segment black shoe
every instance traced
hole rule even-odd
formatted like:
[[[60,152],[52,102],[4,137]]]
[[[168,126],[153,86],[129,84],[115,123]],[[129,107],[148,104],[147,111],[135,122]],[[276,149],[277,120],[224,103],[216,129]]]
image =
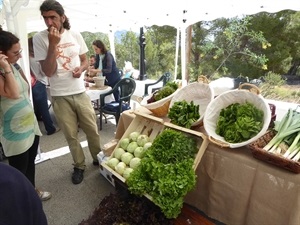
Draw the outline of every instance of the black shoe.
[[[95,166],[99,166],[99,161],[93,161],[93,165]]]
[[[83,174],[84,170],[77,168],[74,167],[74,171],[72,175],[72,180],[73,184],[78,184],[82,182],[83,178]]]

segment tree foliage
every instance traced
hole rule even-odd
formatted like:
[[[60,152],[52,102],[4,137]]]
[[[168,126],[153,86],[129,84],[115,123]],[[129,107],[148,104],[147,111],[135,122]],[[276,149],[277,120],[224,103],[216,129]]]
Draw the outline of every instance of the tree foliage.
[[[258,78],[270,72],[278,74],[283,74],[296,75],[300,66],[300,44],[299,40],[300,28],[300,12],[287,10],[276,13],[269,13],[263,12],[250,16],[246,16],[227,19],[223,18],[212,21],[203,21],[192,25],[192,34],[189,65],[187,67],[189,71],[191,80],[196,80],[199,75],[202,74],[212,77],[225,76],[235,77],[240,76],[247,76],[250,78]],[[146,74],[151,78],[158,78],[163,73],[168,71],[174,74],[175,67],[176,41],[176,28],[168,26],[152,26],[146,28],[145,34],[146,40],[145,52],[146,68]],[[121,33],[121,38],[115,40],[116,58],[118,68],[124,68],[124,61],[132,61],[134,68],[139,69],[140,53],[139,34],[131,31]],[[107,35],[100,33],[95,34],[84,32],[83,36],[89,48],[89,55],[93,53],[91,42],[96,39],[102,39],[109,49],[109,43]],[[180,69],[180,55],[179,53],[178,66]],[[180,72],[177,77],[181,76]]]

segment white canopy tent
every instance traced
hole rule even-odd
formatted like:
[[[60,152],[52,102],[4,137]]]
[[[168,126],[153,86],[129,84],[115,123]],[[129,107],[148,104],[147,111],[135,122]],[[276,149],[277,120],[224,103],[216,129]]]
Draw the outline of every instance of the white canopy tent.
[[[181,60],[183,79],[185,81],[186,61],[185,53],[186,51],[185,46],[186,28],[195,23],[201,21],[207,21],[222,17],[228,18],[240,15],[245,15],[254,14],[262,11],[271,12],[275,12],[286,9],[300,10],[300,1],[298,0],[212,0],[204,2],[193,0],[176,1],[170,0],[153,0],[148,2],[137,0],[130,0],[126,1],[120,0],[110,0],[109,2],[101,0],[58,0],[63,6],[66,14],[70,21],[72,28],[80,31],[101,32],[108,34],[111,44],[111,51],[114,52],[113,37],[116,30],[127,30],[138,31],[140,27],[155,25],[168,25],[177,28],[181,35]],[[24,49],[23,60],[22,64],[24,69],[29,71],[28,67],[27,46],[27,36],[28,32],[44,30],[46,27],[40,14],[39,7],[44,0],[0,0],[2,7],[0,18],[0,24],[18,36]],[[179,33],[177,34],[177,41],[176,56],[178,51],[178,47]],[[177,58],[174,63],[177,64]]]

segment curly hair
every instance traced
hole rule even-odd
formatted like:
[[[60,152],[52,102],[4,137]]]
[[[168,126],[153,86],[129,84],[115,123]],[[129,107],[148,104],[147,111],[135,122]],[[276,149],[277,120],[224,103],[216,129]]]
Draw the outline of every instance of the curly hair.
[[[45,0],[40,7],[41,15],[43,12],[54,11],[61,16],[63,16],[64,15],[66,19],[65,20],[63,24],[63,27],[68,30],[71,28],[69,20],[65,14],[64,8],[63,7],[58,1],[54,0]]]

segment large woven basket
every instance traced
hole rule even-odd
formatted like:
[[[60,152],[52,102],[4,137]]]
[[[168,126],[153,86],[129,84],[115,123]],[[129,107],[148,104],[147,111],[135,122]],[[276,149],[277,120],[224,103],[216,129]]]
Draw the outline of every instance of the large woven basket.
[[[275,131],[271,130],[273,131],[268,132],[264,135],[255,141],[249,144],[248,146],[250,149],[252,153],[253,157],[263,161],[274,165],[279,167],[290,171],[296,173],[300,173],[300,162],[298,162],[285,158],[279,154],[277,154],[271,153],[263,149],[275,135]]]
[[[207,107],[205,112],[203,121],[205,130],[207,132],[210,141],[222,147],[236,148],[247,145],[256,140],[266,133],[270,123],[271,119],[271,113],[269,105],[261,95],[259,89],[255,85],[247,84],[243,84],[238,89],[225,92],[221,94],[211,101]],[[261,130],[258,134],[246,141],[238,143],[232,143],[226,142],[224,138],[216,133],[217,122],[220,113],[222,109],[234,103],[238,103],[243,104],[247,102],[252,103],[255,107],[263,111],[264,115],[264,122],[263,126]],[[243,88],[247,87],[247,89]]]
[[[175,102],[186,100],[189,104],[192,100],[193,101],[195,105],[199,105],[199,110],[200,118],[192,124],[192,126],[196,126],[202,123],[206,109],[209,103],[213,100],[214,96],[214,94],[213,90],[208,84],[208,83],[199,82],[195,82],[186,86],[179,90],[178,91],[173,97],[171,101],[169,107],[169,111]]]
[[[178,90],[172,94],[158,101],[151,103],[148,104],[147,101],[149,99],[153,96],[152,95],[144,97],[140,104],[144,107],[151,111],[154,116],[159,117],[163,117],[167,115],[169,107],[171,100],[175,94]]]

